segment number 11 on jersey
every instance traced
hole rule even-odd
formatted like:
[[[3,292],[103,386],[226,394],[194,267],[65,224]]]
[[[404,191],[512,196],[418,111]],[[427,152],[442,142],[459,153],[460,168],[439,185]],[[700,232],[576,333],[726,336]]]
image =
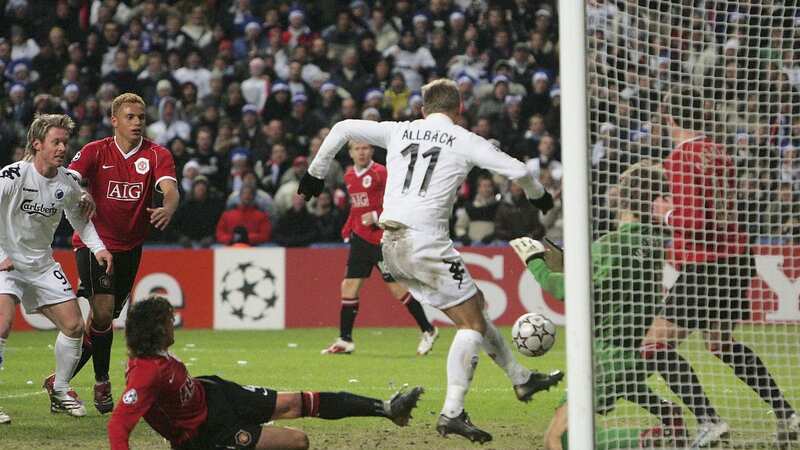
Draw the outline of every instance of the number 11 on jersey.
[[[438,161],[439,154],[442,148],[438,147],[433,147],[422,153],[422,158],[430,158],[418,195],[422,197],[426,195],[427,189],[430,183],[433,172]],[[402,191],[404,195],[408,193],[412,180],[415,167],[418,157],[419,144],[413,143],[404,148],[401,153],[404,157],[410,155],[409,163]]]

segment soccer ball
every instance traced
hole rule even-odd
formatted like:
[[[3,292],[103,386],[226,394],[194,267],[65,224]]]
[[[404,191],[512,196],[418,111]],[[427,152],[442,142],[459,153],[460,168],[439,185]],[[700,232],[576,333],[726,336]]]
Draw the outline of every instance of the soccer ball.
[[[519,352],[526,356],[534,357],[544,355],[554,345],[556,336],[556,327],[549,318],[537,313],[527,313],[518,318],[512,328],[512,339]]]

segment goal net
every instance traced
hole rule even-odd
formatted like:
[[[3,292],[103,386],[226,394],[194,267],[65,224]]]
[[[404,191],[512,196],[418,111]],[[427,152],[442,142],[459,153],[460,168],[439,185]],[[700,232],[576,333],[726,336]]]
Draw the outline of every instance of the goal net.
[[[591,189],[594,354],[595,442],[597,448],[638,448],[711,445],[723,448],[772,448],[776,444],[800,449],[795,430],[800,424],[793,411],[800,406],[800,128],[800,9],[794,1],[746,1],[586,0],[586,34],[588,125]],[[689,331],[686,339],[664,324],[663,320]],[[681,418],[687,434],[681,439]]]

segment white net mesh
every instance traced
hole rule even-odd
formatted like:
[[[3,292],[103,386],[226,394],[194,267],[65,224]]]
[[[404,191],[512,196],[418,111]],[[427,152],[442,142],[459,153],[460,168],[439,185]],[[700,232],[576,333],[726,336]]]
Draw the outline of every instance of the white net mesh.
[[[721,448],[800,448],[795,432],[800,425],[792,407],[800,408],[800,136],[800,9],[794,1],[737,1],[587,0],[587,49],[592,170],[594,303],[595,344],[594,349],[598,448],[699,446],[716,440]],[[663,319],[690,331],[685,339],[668,328],[652,328]],[[668,435],[681,434],[680,415],[688,432],[684,442]]]

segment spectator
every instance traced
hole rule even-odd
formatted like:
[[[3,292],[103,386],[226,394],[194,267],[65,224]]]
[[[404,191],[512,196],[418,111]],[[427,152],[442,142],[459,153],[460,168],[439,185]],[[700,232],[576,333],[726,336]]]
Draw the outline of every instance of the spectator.
[[[503,111],[506,97],[509,93],[509,81],[507,77],[503,75],[497,75],[492,81],[493,89],[489,94],[479,99],[479,105],[477,115],[480,118],[487,118],[493,120],[499,119]]]
[[[119,92],[130,92],[139,93],[137,80],[137,76],[130,68],[128,55],[125,49],[119,49],[114,56],[113,67],[103,78],[103,82],[111,83],[116,87]]]
[[[556,159],[556,146],[554,138],[550,135],[543,135],[539,143],[538,155],[528,160],[526,164],[529,170],[534,177],[538,179],[542,170],[547,169],[554,180],[560,181],[563,173],[561,162]]]
[[[252,245],[260,245],[270,240],[272,230],[272,226],[266,213],[258,209],[254,204],[255,194],[254,188],[250,186],[243,186],[240,195],[240,203],[236,208],[225,211],[220,218],[216,230],[216,238],[217,242],[228,245],[232,244],[235,230],[239,227],[243,227],[247,230],[248,243]]]
[[[204,8],[198,5],[193,7],[189,16],[189,21],[180,30],[191,40],[191,44],[193,47],[202,48],[208,45],[212,40],[212,32],[206,22]]]
[[[331,81],[348,92],[352,98],[362,98],[367,87],[365,83],[367,75],[359,63],[357,50],[353,48],[349,48],[343,52],[341,67],[333,72],[331,76]]]
[[[405,77],[402,72],[398,71],[392,75],[390,87],[385,93],[385,103],[391,108],[393,120],[398,120],[407,106],[411,92],[408,88],[405,81]]]
[[[272,197],[265,191],[259,188],[257,175],[252,171],[244,174],[242,181],[242,186],[248,186],[253,188],[255,193],[254,203],[257,208],[267,214],[271,223],[276,223],[278,218],[274,206]],[[228,196],[225,207],[228,209],[236,208],[241,202],[241,189],[234,191]]]
[[[496,238],[505,241],[524,236],[530,236],[539,241],[544,236],[546,231],[539,218],[539,212],[526,198],[524,192],[518,185],[511,183],[509,191],[504,199],[497,208],[494,231]]]
[[[202,56],[198,50],[194,49],[188,52],[185,66],[181,67],[174,72],[174,78],[180,83],[191,81],[197,86],[198,96],[202,98],[210,92],[210,82],[211,72],[206,68],[202,66]]]
[[[292,247],[302,247],[307,246],[316,241],[318,237],[318,230],[315,217],[310,213],[306,207],[305,200],[295,192],[291,198],[291,206],[281,217],[276,228],[274,241],[281,246]]]
[[[331,192],[326,189],[317,197],[313,214],[316,220],[318,231],[317,242],[341,242],[341,230],[346,218],[338,208],[333,203],[333,198]]]
[[[429,72],[435,69],[436,63],[427,47],[420,46],[418,40],[413,31],[407,29],[402,32],[400,42],[384,51],[384,56],[391,56],[394,60],[395,68],[399,69],[402,73],[406,84],[411,91],[419,90],[423,82],[427,77]]]
[[[180,245],[189,248],[196,246],[207,249],[215,241],[215,230],[223,209],[222,203],[211,190],[206,176],[198,175],[193,182],[191,192],[187,199],[181,204],[176,213],[174,228],[178,235],[178,241]]]
[[[321,36],[327,43],[329,47],[329,53],[333,60],[337,60],[342,57],[345,52],[349,50],[355,52],[353,48],[357,42],[359,30],[352,22],[350,12],[341,9],[337,14],[335,24],[328,27],[322,31]]]
[[[205,127],[198,130],[196,138],[196,150],[192,156],[192,160],[198,163],[198,169],[200,173],[208,178],[211,185],[221,190],[224,185],[224,176],[225,166],[222,155],[213,149],[213,139],[211,131]]]
[[[177,104],[177,100],[172,97],[165,97],[160,100],[158,110],[159,120],[147,127],[147,134],[148,138],[161,145],[166,145],[172,138],[179,137],[185,141],[190,140],[191,128],[187,122],[179,119],[180,115]]]
[[[276,144],[271,147],[270,158],[261,171],[262,175],[261,183],[269,194],[274,196],[280,186],[283,175],[289,168],[290,162],[285,144]]]
[[[540,114],[544,114],[548,112],[551,106],[551,100],[549,86],[549,76],[543,71],[536,71],[532,77],[531,84],[531,90],[527,95],[523,104],[523,110],[526,115]]]
[[[495,238],[495,219],[499,203],[499,196],[496,192],[494,182],[490,176],[483,175],[478,178],[477,192],[473,200],[468,202],[456,211],[456,222],[454,228],[457,239],[466,245],[473,243],[489,243]]]
[[[290,208],[293,197],[296,192],[299,185],[299,181],[306,172],[308,168],[308,159],[302,156],[298,156],[293,159],[292,165],[282,176],[280,180],[280,184],[274,196],[276,211],[281,216]]]
[[[242,94],[245,100],[248,104],[255,105],[259,113],[263,110],[268,97],[270,86],[270,78],[265,72],[265,64],[263,59],[259,57],[255,57],[249,61],[249,71],[250,77],[242,82],[241,87]]]
[[[294,140],[299,147],[303,149],[307,148],[310,138],[315,135],[322,126],[313,115],[308,113],[308,98],[303,94],[295,94],[292,98],[292,111],[290,116],[286,120],[286,133],[294,138]]]
[[[291,110],[291,96],[289,86],[282,82],[276,82],[272,87],[269,96],[266,101],[265,106],[261,112],[262,118],[266,123],[274,119],[282,119],[288,116]]]
[[[10,31],[11,53],[11,60],[16,61],[22,60],[31,61],[39,54],[40,48],[34,39],[27,36],[23,28],[18,25],[12,25]]]
[[[258,110],[256,106],[251,104],[247,104],[242,107],[242,115],[241,124],[238,131],[238,139],[241,146],[253,150],[257,155],[261,156],[265,150],[266,140],[261,130],[261,122],[258,116]]]
[[[375,47],[377,51],[381,52],[394,45],[399,41],[399,34],[391,22],[386,22],[386,14],[384,10],[380,8],[374,8],[371,12],[371,18],[369,22],[370,31],[375,35],[376,43]]]

